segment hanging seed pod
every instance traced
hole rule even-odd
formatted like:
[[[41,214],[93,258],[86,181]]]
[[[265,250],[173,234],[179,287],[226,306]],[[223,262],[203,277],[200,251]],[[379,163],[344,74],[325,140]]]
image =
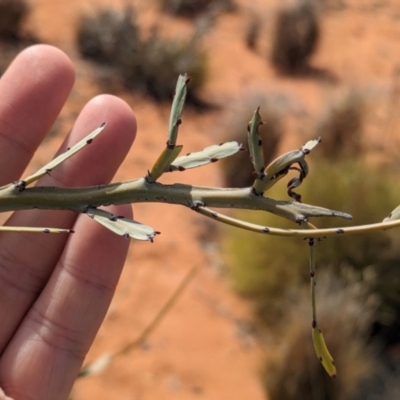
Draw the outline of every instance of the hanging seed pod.
[[[333,359],[326,345],[324,338],[320,329],[316,325],[312,330],[312,337],[315,350],[318,357],[322,365],[326,371],[332,378],[336,378],[336,367]]]

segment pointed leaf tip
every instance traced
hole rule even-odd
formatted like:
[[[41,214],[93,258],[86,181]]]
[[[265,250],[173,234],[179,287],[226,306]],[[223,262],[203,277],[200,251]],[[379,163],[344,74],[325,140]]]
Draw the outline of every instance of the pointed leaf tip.
[[[91,207],[88,207],[87,213],[90,217],[99,223],[113,232],[121,236],[128,238],[132,238],[137,240],[148,241],[152,242],[157,233],[154,229],[148,226],[135,221],[119,216],[117,216],[104,210],[99,209]]]
[[[317,146],[321,141],[322,140],[321,137],[318,137],[318,138],[311,140],[306,143],[302,146],[301,150],[305,155],[307,154]]]

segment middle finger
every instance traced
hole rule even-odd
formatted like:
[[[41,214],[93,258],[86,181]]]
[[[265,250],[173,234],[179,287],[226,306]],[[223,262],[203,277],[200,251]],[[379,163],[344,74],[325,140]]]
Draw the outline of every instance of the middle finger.
[[[46,176],[39,181],[39,185],[62,186],[67,187],[93,185],[109,182],[115,173],[130,147],[135,135],[136,123],[131,110],[123,101],[111,96],[99,96],[88,104],[82,112],[68,137],[62,146],[61,151],[75,143],[105,121],[107,126],[100,136],[80,153],[53,171],[51,176]],[[0,240],[0,321],[3,321],[0,337],[0,354],[30,306],[34,302],[49,278],[67,240],[67,235],[54,235],[1,233]],[[30,210],[16,212],[6,224],[14,226],[54,226],[62,228],[71,228],[76,218],[76,213],[67,211]]]

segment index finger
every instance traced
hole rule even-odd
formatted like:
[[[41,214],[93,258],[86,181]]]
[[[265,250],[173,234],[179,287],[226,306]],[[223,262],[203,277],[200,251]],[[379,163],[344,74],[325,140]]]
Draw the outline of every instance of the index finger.
[[[17,56],[0,80],[0,155],[0,186],[19,179],[40,143],[55,121],[67,98],[73,85],[75,75],[72,63],[64,53],[54,47],[46,45],[36,45],[26,49]]]

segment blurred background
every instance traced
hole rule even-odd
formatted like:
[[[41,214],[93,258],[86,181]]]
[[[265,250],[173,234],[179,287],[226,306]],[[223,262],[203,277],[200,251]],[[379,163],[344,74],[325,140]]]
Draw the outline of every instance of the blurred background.
[[[138,120],[138,138],[114,180],[125,180],[143,176],[165,145],[172,94],[178,73],[186,72],[193,78],[178,141],[188,153],[222,141],[236,140],[247,145],[247,124],[258,105],[264,122],[260,129],[267,163],[281,153],[299,147],[307,140],[321,135],[322,142],[308,159],[311,173],[299,190],[304,202],[352,213],[352,225],[380,221],[399,203],[400,57],[400,3],[396,0],[252,0],[159,0],[155,1],[101,0],[0,0],[0,75],[20,50],[37,42],[57,46],[70,56],[76,68],[76,83],[64,109],[29,168],[36,169],[51,158],[86,102],[99,93],[112,93],[129,102]],[[322,369],[312,347],[307,244],[299,239],[267,237],[220,226],[178,206],[139,204],[134,207],[136,218],[162,232],[153,243],[132,243],[126,266],[110,311],[87,358],[87,362],[117,351],[135,339],[156,315],[191,268],[198,268],[195,277],[160,325],[138,348],[118,357],[104,370],[78,380],[71,394],[71,400],[130,399],[134,400],[171,399],[367,400],[400,398],[400,247],[398,231],[327,239],[316,244],[317,308],[321,327],[337,364],[338,378],[333,382]],[[225,160],[197,170],[163,176],[162,181],[212,186],[242,187],[250,185],[254,177],[246,151]],[[264,225],[294,227],[289,223],[264,213],[236,211],[229,214]],[[270,197],[288,200],[284,181],[271,190]],[[317,227],[344,226],[347,221],[317,219]]]

